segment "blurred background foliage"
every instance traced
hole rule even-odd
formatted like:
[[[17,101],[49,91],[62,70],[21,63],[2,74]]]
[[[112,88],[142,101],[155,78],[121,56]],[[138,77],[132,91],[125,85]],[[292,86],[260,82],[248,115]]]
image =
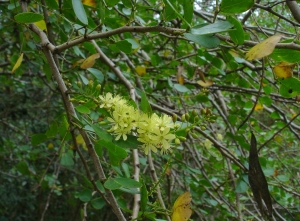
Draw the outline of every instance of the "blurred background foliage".
[[[28,2],[28,11],[43,15],[46,23],[40,22],[35,24],[46,33],[51,43],[62,50],[56,52],[59,68],[79,116],[79,123],[95,140],[105,134],[107,127],[103,126],[98,130],[87,126],[87,120],[95,124],[104,120],[106,113],[96,108],[91,101],[108,92],[121,95],[130,101],[129,89],[114,71],[114,67],[109,66],[100,58],[95,57],[88,62],[95,63],[84,68],[81,61],[98,52],[92,42],[86,41],[63,48],[64,44],[86,35],[108,32],[123,27],[141,27],[158,26],[176,29],[172,32],[154,30],[141,33],[134,30],[96,38],[97,45],[134,87],[136,94],[141,96],[143,90],[155,112],[181,116],[187,113],[200,118],[202,123],[189,130],[181,130],[177,135],[186,137],[186,141],[173,147],[173,152],[165,155],[152,154],[159,184],[154,181],[147,157],[143,151],[139,152],[140,173],[149,194],[145,210],[139,214],[139,220],[166,220],[165,214],[169,214],[176,197],[187,190],[192,194],[192,220],[264,220],[256,207],[248,181],[247,171],[251,129],[257,137],[259,147],[263,145],[259,153],[261,166],[268,181],[270,194],[272,195],[275,220],[300,220],[299,157],[299,74],[298,62],[300,58],[298,27],[300,23],[285,1],[248,0],[243,1],[181,0],[172,1],[162,0],[137,0],[83,1],[83,11],[73,5],[77,1],[65,0],[32,1]],[[63,101],[43,52],[41,40],[25,23],[16,22],[15,16],[22,12],[19,0],[0,0],[0,204],[0,220],[84,220],[85,215],[90,220],[112,220],[116,218],[112,210],[93,186],[86,173],[83,162],[75,152]],[[110,151],[96,145],[96,149],[107,177],[132,178],[134,166],[130,148],[124,148],[127,156],[111,155]],[[271,55],[261,60],[247,61],[245,55],[254,45],[275,34],[283,35],[281,40]],[[126,218],[130,221],[134,189],[116,188],[113,192]],[[293,63],[290,77],[279,78],[272,69],[281,62]],[[76,140],[94,177],[96,172],[82,139],[79,135]],[[160,188],[167,210],[157,200],[156,185]],[[13,74],[12,70],[22,52],[24,54],[22,64]],[[200,28],[212,24],[218,24],[205,30]],[[184,126],[194,123],[191,121],[180,123]],[[104,187],[99,181],[97,185],[101,191]],[[96,92],[97,84],[101,84],[101,90]],[[239,2],[234,7],[230,2]],[[291,66],[285,65],[284,71]],[[291,84],[289,78],[295,79]]]

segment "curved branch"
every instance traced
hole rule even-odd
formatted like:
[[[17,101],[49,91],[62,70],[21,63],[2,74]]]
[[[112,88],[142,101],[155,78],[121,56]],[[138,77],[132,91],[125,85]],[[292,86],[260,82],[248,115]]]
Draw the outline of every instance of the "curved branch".
[[[154,32],[161,32],[169,34],[177,35],[185,33],[186,31],[185,29],[171,28],[160,26],[140,27],[142,26],[125,26],[119,28],[102,33],[93,34],[87,35],[82,36],[76,39],[62,44],[58,46],[53,50],[53,49],[50,51],[57,53],[62,52],[62,51],[84,42],[96,39],[105,38],[107,38],[113,35],[121,34],[127,32],[135,32],[139,33]]]

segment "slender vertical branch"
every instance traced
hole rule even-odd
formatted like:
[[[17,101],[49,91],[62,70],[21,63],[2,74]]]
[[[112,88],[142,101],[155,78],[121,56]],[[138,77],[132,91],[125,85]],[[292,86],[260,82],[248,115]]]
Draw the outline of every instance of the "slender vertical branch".
[[[148,159],[148,161],[151,173],[152,181],[153,179],[154,183],[157,183],[159,181],[157,176],[153,161],[153,159],[151,155],[151,152],[149,152]],[[157,196],[160,204],[165,210],[166,208],[163,198],[162,197],[162,196],[161,192],[160,187],[159,185],[156,185]],[[170,217],[166,215],[167,220],[170,221],[171,221]]]
[[[48,49],[44,47],[43,50],[44,53],[50,66],[53,76],[57,83],[63,99],[66,109],[66,111],[70,119],[68,120],[72,121],[72,117],[77,118],[77,117],[73,104],[69,101],[69,97],[67,93],[67,88],[54,61],[53,57],[49,49]],[[101,182],[104,182],[106,179],[106,177],[101,164],[98,156],[94,148],[94,146],[88,135],[85,130],[81,129],[79,129],[79,131],[83,138],[85,143],[88,148],[89,153],[94,163],[96,171]],[[111,190],[105,189],[107,196],[107,198],[115,214],[118,218],[121,221],[126,221],[126,220],[122,212],[119,207],[115,198]]]
[[[92,42],[97,51],[100,55],[100,59],[105,62],[105,64],[109,66],[115,73],[124,84],[125,84],[129,91],[131,99],[135,102],[136,102],[136,93],[135,89],[131,83],[131,82],[127,80],[121,72],[111,60],[105,55],[97,44],[94,40],[90,41]],[[133,162],[134,172],[133,176],[134,180],[139,181],[140,168],[140,164],[138,155],[138,151],[137,149],[133,149],[132,153],[133,157]],[[134,200],[132,216],[131,218],[134,220],[137,219],[139,210],[140,208],[140,202],[141,198],[140,194],[134,194]],[[124,53],[123,56],[125,55]]]

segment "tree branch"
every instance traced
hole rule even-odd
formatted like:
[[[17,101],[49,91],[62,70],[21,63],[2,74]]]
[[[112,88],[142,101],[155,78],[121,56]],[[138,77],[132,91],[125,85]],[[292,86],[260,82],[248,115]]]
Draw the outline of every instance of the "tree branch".
[[[295,20],[299,23],[300,23],[300,9],[299,4],[295,1],[293,1],[287,0],[286,3],[290,10]]]
[[[134,26],[125,26],[116,29],[101,33],[86,35],[80,37],[71,41],[62,44],[56,47],[55,50],[51,49],[52,52],[59,53],[67,49],[84,42],[96,39],[105,38],[107,38],[111,36],[128,32],[146,33],[147,32],[161,32],[169,34],[178,35],[185,33],[187,31],[184,29],[172,28],[160,26],[152,26],[148,27]]]

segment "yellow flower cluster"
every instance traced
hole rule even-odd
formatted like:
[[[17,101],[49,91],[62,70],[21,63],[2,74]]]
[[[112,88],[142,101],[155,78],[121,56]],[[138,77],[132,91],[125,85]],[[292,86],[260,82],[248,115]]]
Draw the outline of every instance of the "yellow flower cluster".
[[[108,93],[104,96],[99,96],[101,103],[100,108],[104,108],[109,111],[111,117],[108,117],[108,121],[111,123],[111,127],[109,130],[109,132],[115,135],[117,141],[122,137],[125,141],[127,138],[127,134],[134,132],[137,134],[138,140],[142,143],[142,147],[146,155],[151,151],[156,153],[159,148],[162,153],[167,152],[171,150],[171,144],[175,137],[171,130],[175,126],[170,116],[166,115],[159,116],[156,114],[149,115],[142,112],[129,105],[128,105],[127,101],[119,96],[114,96],[110,93]]]

